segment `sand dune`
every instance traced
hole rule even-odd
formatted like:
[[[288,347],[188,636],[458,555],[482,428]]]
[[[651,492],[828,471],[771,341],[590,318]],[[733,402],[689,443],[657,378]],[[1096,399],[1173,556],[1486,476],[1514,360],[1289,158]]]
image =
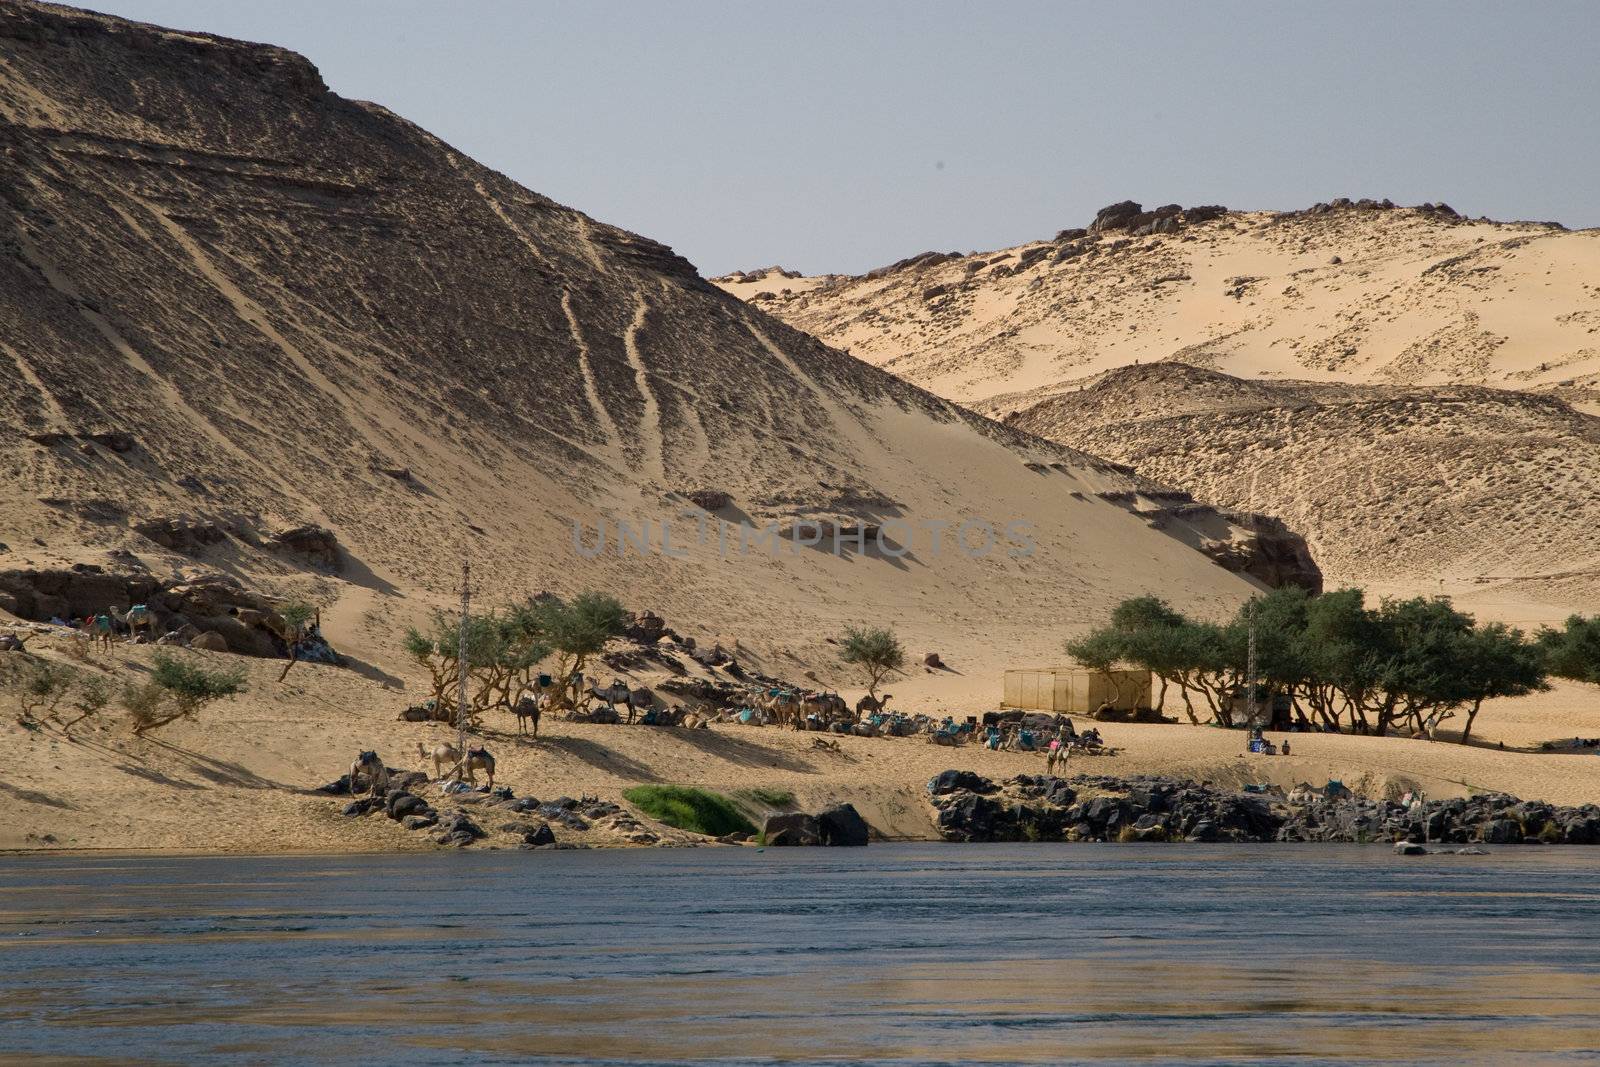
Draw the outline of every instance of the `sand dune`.
[[[325,597],[376,597],[366,608],[401,621],[453,596],[460,555],[469,553],[490,598],[603,586],[700,634],[735,633],[752,648],[822,667],[834,658],[822,639],[848,623],[893,616],[918,646],[962,629],[1032,659],[1058,646],[1057,603],[1098,611],[1132,584],[1160,583],[1219,610],[1248,587],[1195,552],[1094,496],[1139,484],[1123,471],[996,425],[828,347],[723,294],[668,249],[523,189],[378,106],[333,97],[304,58],[278,50],[20,3],[0,12],[0,104],[8,243],[0,261],[0,495],[5,564],[220,569],[254,586],[319,582]],[[924,536],[903,557],[816,548],[723,552],[719,534],[798,518],[853,526],[1029,520],[1039,531],[1035,556],[940,554]],[[341,574],[313,575],[263,545],[272,531],[308,521],[333,529],[350,555]],[[164,552],[132,528],[156,517],[213,523],[228,537],[190,559]],[[652,526],[652,554],[619,556],[616,522]],[[574,550],[574,523],[593,534],[603,520],[612,530],[608,550],[591,560]],[[134,435],[134,450],[114,454],[81,436],[110,429]],[[664,521],[673,521],[679,559],[660,554]],[[722,502],[711,515],[688,496],[704,489]],[[1060,467],[1043,479],[1027,463]]]

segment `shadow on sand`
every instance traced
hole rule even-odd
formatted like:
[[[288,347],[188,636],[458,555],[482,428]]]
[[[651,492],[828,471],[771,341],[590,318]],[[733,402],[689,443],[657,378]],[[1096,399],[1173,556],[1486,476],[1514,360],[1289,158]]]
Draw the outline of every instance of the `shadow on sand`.
[[[630,758],[623,756],[596,742],[586,739],[568,736],[541,737],[541,746],[559,751],[593,767],[620,778],[647,783],[660,782],[660,778],[646,766]]]
[[[816,768],[812,763],[784,750],[776,749],[720,731],[678,729],[671,732],[674,738],[695,747],[708,754],[743,766],[776,769],[800,773],[816,773]]]

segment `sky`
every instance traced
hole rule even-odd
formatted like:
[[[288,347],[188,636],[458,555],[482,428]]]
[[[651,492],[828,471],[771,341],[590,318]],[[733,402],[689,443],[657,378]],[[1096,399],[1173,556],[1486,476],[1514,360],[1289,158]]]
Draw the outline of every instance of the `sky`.
[[[1447,202],[1463,214],[1600,226],[1600,5],[1591,1],[1302,3],[847,2],[764,3],[310,0],[218,4],[213,0],[88,0],[95,9],[159,24],[282,45],[310,57],[335,93],[381,103],[526,186],[591,215],[670,244],[708,275],[775,264],[809,273],[864,271],[925,250],[966,251],[1005,247],[1089,222],[1097,208],[1121,200],[1287,210],[1340,196]]]

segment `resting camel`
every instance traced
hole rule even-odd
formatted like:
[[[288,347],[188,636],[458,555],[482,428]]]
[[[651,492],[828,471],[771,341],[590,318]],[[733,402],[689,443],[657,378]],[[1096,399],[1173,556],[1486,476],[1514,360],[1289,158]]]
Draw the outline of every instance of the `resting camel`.
[[[858,700],[855,707],[858,718],[864,714],[880,714],[885,711],[888,701],[892,698],[892,694],[887,693],[881,698],[874,698],[870,693]]]
[[[461,759],[461,753],[455,746],[446,741],[437,742],[430,748],[425,747],[423,743],[419,741],[417,745],[420,757],[425,760],[431,758],[435,768],[435,780],[443,778],[444,774],[442,767],[447,766],[454,767]]]
[[[387,791],[389,780],[387,769],[375,751],[369,750],[360,752],[350,768],[349,777],[351,795],[356,795],[358,791],[357,787],[358,775],[366,774],[370,792],[374,795]]]

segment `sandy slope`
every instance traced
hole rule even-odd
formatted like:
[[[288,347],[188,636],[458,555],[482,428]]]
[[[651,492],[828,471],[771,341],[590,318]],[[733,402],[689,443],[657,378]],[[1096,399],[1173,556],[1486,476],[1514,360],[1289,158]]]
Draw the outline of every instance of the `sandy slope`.
[[[1163,531],[1101,497],[1144,487],[1127,471],[999,425],[818,342],[710,285],[670,249],[557,204],[481,166],[380,106],[334,97],[306,59],[285,51],[31,3],[0,6],[0,571],[101,569],[169,578],[218,572],[270,593],[304,592],[323,605],[326,634],[355,658],[357,672],[321,690],[267,687],[240,705],[247,726],[282,719],[282,732],[196,734],[191,759],[248,767],[251,803],[294,805],[276,787],[327,777],[369,733],[331,725],[325,710],[383,696],[386,722],[408,673],[397,647],[404,625],[455,599],[460,558],[471,556],[480,609],[548,590],[605,589],[706,641],[722,637],[752,666],[806,683],[847,686],[829,638],[851,624],[890,620],[913,651],[939,650],[953,671],[907,678],[900,701],[992,701],[1004,666],[1057,660],[1062,637],[1131,592],[1159,589],[1202,614],[1227,613],[1252,587],[1193,549],[1181,530]],[[139,825],[198,819],[218,798],[163,780],[156,794],[104,762],[79,765],[91,795],[74,810],[126,845]],[[887,536],[887,548],[767,540],[741,551],[740,527],[810,520]],[[323,569],[273,545],[273,533],[306,522],[330,528],[343,546],[339,567]],[[137,531],[153,518],[209,524],[221,541],[172,552]],[[190,784],[207,773],[155,748],[135,764]],[[27,791],[35,763],[13,745],[0,752],[0,779]],[[1030,555],[983,536],[1025,521]],[[620,523],[650,528],[647,550],[618,543]],[[965,552],[935,528],[975,523]],[[107,448],[105,433],[131,434],[130,448]]]
[[[159,574],[210,567],[271,588],[318,582],[335,621],[375,611],[396,626],[453,597],[460,555],[471,554],[485,602],[597,585],[700,634],[733,634],[757,653],[821,667],[833,658],[823,639],[850,623],[894,617],[913,645],[945,648],[968,670],[1053,655],[1061,604],[1092,615],[1133,587],[1164,586],[1201,609],[1222,610],[1248,587],[1185,546],[1094,496],[1138,484],[1124,472],[988,422],[798,333],[708,284],[669,249],[556,204],[489,171],[380,107],[330,95],[305,59],[284,51],[18,3],[0,10],[0,167],[8,193],[0,217],[0,525],[4,564],[145,566]],[[903,558],[833,547],[724,552],[718,542],[738,527],[796,520],[912,524]],[[925,523],[1034,523],[1039,550],[1029,559],[936,551]],[[272,531],[306,521],[334,529],[348,552],[342,572],[317,576],[269,547]],[[162,552],[131,528],[154,516],[212,521],[230,535],[187,559]],[[111,428],[135,434],[135,450],[116,455],[73,436]],[[651,554],[619,547],[617,522],[651,526]],[[574,525],[592,533],[604,521],[612,536],[595,559],[574,549]],[[696,489],[728,495],[714,517],[688,501]],[[682,557],[662,553],[667,520]],[[1026,463],[1060,465],[1044,477]]]

